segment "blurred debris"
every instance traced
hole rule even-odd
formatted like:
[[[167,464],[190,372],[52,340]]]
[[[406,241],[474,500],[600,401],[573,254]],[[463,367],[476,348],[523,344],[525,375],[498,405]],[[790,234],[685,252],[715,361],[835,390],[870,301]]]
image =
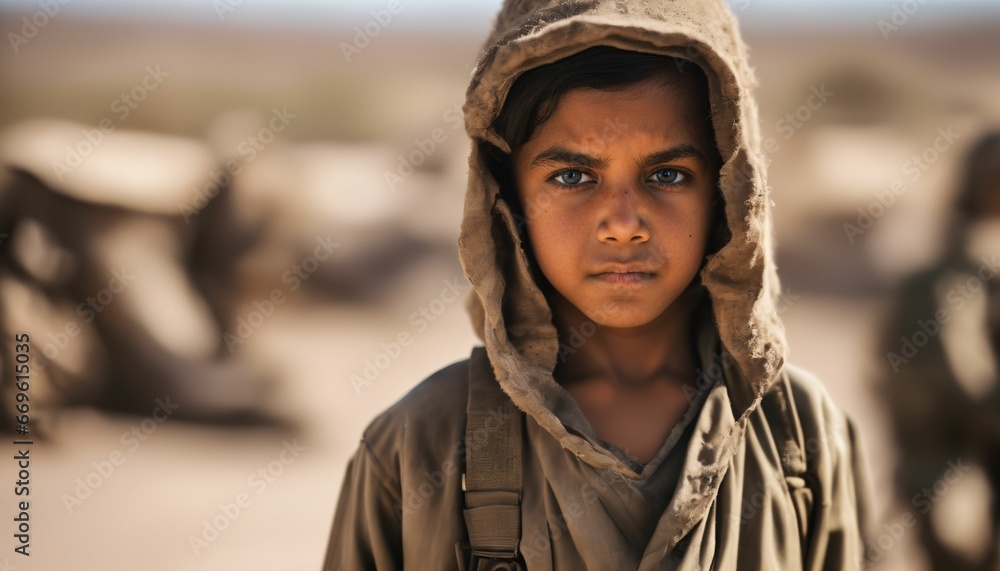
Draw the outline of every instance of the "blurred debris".
[[[157,398],[170,398],[179,405],[177,417],[214,422],[268,422],[267,402],[276,387],[273,380],[222,352],[221,333],[226,325],[211,305],[211,297],[191,275],[192,259],[200,256],[202,264],[223,268],[232,252],[213,243],[202,251],[206,241],[225,233],[238,241],[239,229],[229,226],[218,208],[208,209],[193,223],[185,224],[177,207],[192,187],[200,186],[210,173],[211,155],[204,146],[191,141],[142,133],[111,132],[94,135],[97,130],[64,122],[38,121],[15,126],[0,137],[0,151],[9,165],[2,194],[4,202],[0,231],[11,238],[0,246],[0,300],[4,332],[30,331],[35,355],[33,394],[43,406],[91,404],[112,411],[146,414]],[[60,171],[64,153],[80,150],[81,159],[67,161],[71,172]],[[229,188],[220,188],[218,194],[224,198]]]
[[[242,356],[242,346],[273,306],[286,303],[380,303],[395,295],[409,272],[436,258],[457,266],[455,251],[461,210],[461,187],[442,188],[454,165],[455,149],[435,148],[436,159],[410,172],[402,187],[387,186],[386,175],[395,171],[398,153],[390,146],[311,143],[292,145],[270,129],[280,123],[248,113],[235,113],[210,126],[211,146],[183,138],[96,128],[53,119],[19,123],[0,135],[0,152],[6,163],[1,232],[11,235],[0,247],[0,306],[4,331],[31,331],[41,366],[35,392],[48,406],[90,404],[107,410],[143,413],[156,398],[168,395],[181,405],[176,416],[207,422],[268,422],[277,384]]]

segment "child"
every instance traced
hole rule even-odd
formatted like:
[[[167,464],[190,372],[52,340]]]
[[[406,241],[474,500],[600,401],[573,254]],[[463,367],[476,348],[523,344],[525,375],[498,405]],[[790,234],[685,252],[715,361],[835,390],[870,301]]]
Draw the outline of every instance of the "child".
[[[462,265],[477,294],[469,307],[485,348],[429,377],[369,425],[347,469],[327,554],[325,569],[490,569],[567,570],[848,569],[860,567],[864,549],[859,525],[865,502],[853,429],[813,377],[784,363],[784,334],[774,306],[778,285],[770,250],[770,217],[753,100],[748,93],[753,81],[734,19],[721,0],[507,1],[468,89],[465,123],[474,143],[460,244]]]

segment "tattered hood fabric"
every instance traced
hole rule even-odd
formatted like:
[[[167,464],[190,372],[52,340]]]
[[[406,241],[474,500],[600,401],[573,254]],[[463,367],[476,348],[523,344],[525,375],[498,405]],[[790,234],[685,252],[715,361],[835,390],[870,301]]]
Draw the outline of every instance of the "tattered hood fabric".
[[[598,45],[685,58],[702,66],[709,78],[713,122],[719,151],[724,160],[720,178],[732,240],[710,259],[700,276],[711,297],[720,338],[735,361],[752,398],[736,404],[735,415],[742,416],[774,380],[783,363],[785,350],[783,330],[775,308],[779,285],[772,258],[770,208],[759,142],[756,107],[749,93],[754,81],[732,14],[722,2],[700,1],[676,2],[650,1],[508,2],[499,15],[485,51],[473,75],[465,106],[466,129],[474,142],[485,141],[509,153],[509,146],[489,128],[518,74]],[[568,435],[546,405],[560,389],[551,377],[560,346],[547,302],[531,277],[510,208],[498,198],[499,188],[480,149],[471,159],[459,255],[480,302],[469,304],[476,327],[488,350],[502,387],[523,410],[572,451],[584,455],[595,465],[629,473],[602,452]]]
[[[780,291],[772,253],[771,205],[759,135],[753,76],[734,16],[722,0],[586,0],[570,1],[510,0],[501,9],[471,79],[464,108],[466,129],[473,142],[459,247],[461,262],[474,291],[467,304],[475,329],[486,348],[497,383],[526,417],[521,547],[528,569],[679,569],[855,569],[864,561],[861,525],[867,501],[862,458],[852,426],[813,376],[785,363],[786,343],[776,305]],[[509,153],[509,147],[490,127],[518,75],[596,45],[684,58],[702,67],[708,79],[714,133],[723,164],[719,176],[730,240],[706,261],[700,276],[710,300],[698,326],[699,388],[696,410],[657,459],[658,492],[668,491],[661,513],[650,513],[651,474],[618,449],[598,440],[567,392],[552,378],[560,348],[549,305],[533,278],[513,215],[487,165],[486,144]],[[463,539],[461,472],[469,362],[463,361],[436,372],[370,424],[346,472],[327,556],[327,569],[455,569],[454,543]]]

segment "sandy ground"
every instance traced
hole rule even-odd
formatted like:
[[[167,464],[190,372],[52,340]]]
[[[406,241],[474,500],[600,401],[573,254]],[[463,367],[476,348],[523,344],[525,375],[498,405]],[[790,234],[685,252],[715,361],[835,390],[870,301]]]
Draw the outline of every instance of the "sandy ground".
[[[319,569],[344,469],[366,423],[428,373],[467,354],[474,340],[463,309],[456,302],[420,335],[408,322],[408,315],[420,306],[419,302],[410,307],[387,308],[377,313],[350,308],[285,308],[254,334],[250,350],[263,366],[280,374],[283,390],[273,409],[293,418],[301,428],[295,433],[211,427],[170,420],[157,424],[147,421],[144,442],[127,435],[133,427],[143,434],[143,418],[105,415],[88,410],[69,411],[54,419],[52,440],[32,447],[32,536],[30,560],[4,555],[15,570],[119,570]],[[348,379],[380,352],[379,345],[405,330],[414,331],[414,342],[369,386],[357,392]],[[428,276],[426,301],[438,296],[441,280]],[[4,502],[3,520],[10,521],[11,502]],[[241,508],[238,503],[240,493],[248,494]],[[66,497],[84,497],[79,503]]]

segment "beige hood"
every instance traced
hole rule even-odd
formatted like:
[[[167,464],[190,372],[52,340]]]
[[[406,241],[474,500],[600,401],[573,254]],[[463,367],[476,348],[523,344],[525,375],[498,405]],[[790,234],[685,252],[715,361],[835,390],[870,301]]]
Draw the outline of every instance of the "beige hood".
[[[634,478],[638,475],[614,455],[585,438],[569,433],[552,409],[566,391],[552,379],[559,347],[551,312],[542,291],[534,284],[509,205],[500,198],[498,185],[487,166],[487,156],[479,150],[485,141],[509,153],[509,147],[489,127],[502,106],[509,89],[520,73],[597,45],[684,58],[701,65],[709,79],[715,136],[723,162],[720,179],[731,240],[708,260],[700,276],[711,298],[719,338],[739,370],[726,381],[736,423],[728,436],[719,440],[713,464],[723,459],[743,433],[746,418],[782,369],[786,345],[775,305],[779,287],[772,256],[770,202],[760,146],[756,103],[749,93],[755,83],[733,15],[722,0],[507,0],[499,15],[474,72],[464,108],[466,127],[473,142],[467,193],[459,246],[463,268],[475,291],[468,307],[478,334],[485,344],[500,385],[515,403],[567,449],[592,465]]]

